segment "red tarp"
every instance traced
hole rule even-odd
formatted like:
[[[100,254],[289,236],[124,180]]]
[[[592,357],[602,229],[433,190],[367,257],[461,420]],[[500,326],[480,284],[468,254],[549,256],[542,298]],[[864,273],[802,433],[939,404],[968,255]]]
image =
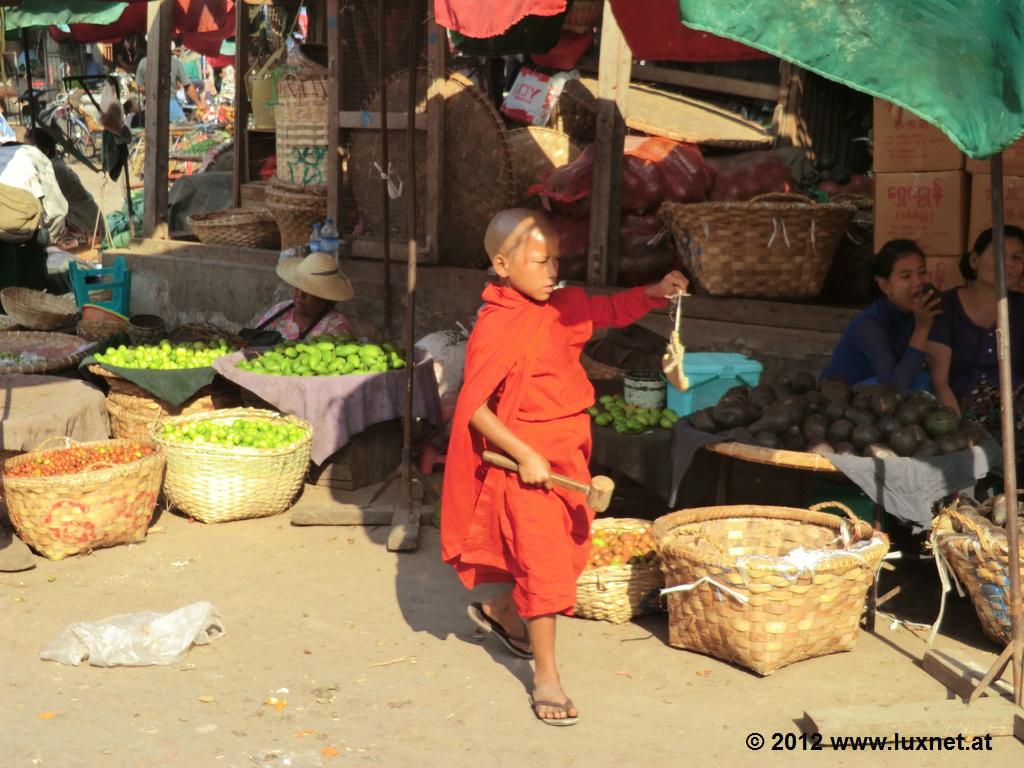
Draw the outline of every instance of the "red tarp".
[[[553,16],[566,10],[567,0],[506,0],[498,4],[492,0],[434,0],[435,19],[439,25],[471,38],[489,38],[499,36],[508,30],[511,26],[527,16]]]
[[[184,47],[204,55],[213,56],[219,54],[222,40],[235,36],[235,0],[174,0],[174,36],[181,37]],[[70,33],[61,32],[57,27],[50,27],[49,32],[54,39],[60,41],[72,40],[81,43],[116,42],[130,34],[146,34],[146,0],[125,0],[129,5],[117,22],[108,25],[78,24],[70,25]]]

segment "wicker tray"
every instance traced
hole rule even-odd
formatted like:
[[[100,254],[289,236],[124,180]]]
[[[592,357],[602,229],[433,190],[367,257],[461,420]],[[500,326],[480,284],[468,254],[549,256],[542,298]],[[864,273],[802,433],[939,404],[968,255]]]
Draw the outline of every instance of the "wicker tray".
[[[685,267],[703,291],[714,296],[741,296],[775,298],[811,298],[820,294],[839,243],[856,211],[852,205],[817,204],[802,195],[770,194],[757,197],[746,203],[724,202],[685,204],[665,202],[659,212],[672,234]]]
[[[440,240],[436,247],[442,264],[474,268],[483,266],[487,259],[482,246],[484,232],[492,217],[514,203],[515,180],[503,121],[487,97],[466,78],[454,73],[435,85],[445,102],[444,194]],[[379,238],[383,225],[383,208],[381,196],[381,140],[379,131],[356,131],[353,135],[349,168],[353,194],[370,232]],[[410,175],[404,129],[394,132],[389,141],[389,161],[395,178],[408,182]],[[391,239],[406,239],[408,194],[403,194],[389,204]],[[390,77],[386,82],[388,104],[406,106],[408,99],[409,77],[407,69]],[[426,190],[426,135],[418,132],[416,155],[416,183],[419,190]],[[426,110],[427,74],[421,70],[416,78],[419,113]],[[421,204],[417,211],[417,235],[425,234],[426,206]],[[362,108],[367,111],[379,112],[380,94],[375,93]]]
[[[1005,529],[995,525],[989,520],[964,514],[953,508],[946,508],[933,521],[930,543],[940,563],[948,563],[960,585],[968,592],[985,635],[1003,647],[1011,642],[1011,634],[1009,580],[1009,548]],[[1021,576],[1024,580],[1024,530],[1020,530]]]
[[[164,469],[164,458],[160,450],[129,464],[110,466],[74,475],[32,478],[10,477],[6,472],[47,452],[44,447],[35,451],[10,458],[4,462],[3,490],[5,502],[13,524],[23,540],[43,555],[54,560],[103,547],[144,540],[157,501]],[[117,445],[121,440],[80,443],[84,446]],[[66,447],[76,443],[68,438],[60,438]]]
[[[74,298],[69,296],[57,296],[41,291],[19,287],[10,287],[0,290],[0,301],[7,315],[17,324],[27,329],[47,331],[73,326],[78,311]]]
[[[751,505],[709,507],[680,511],[659,518],[653,525],[667,588],[687,587],[668,594],[670,645],[711,655],[749,668],[762,676],[800,660],[853,649],[867,592],[888,549],[888,541],[844,507],[833,502],[816,505],[809,510]],[[818,510],[833,506],[842,508],[849,521]],[[796,559],[791,553],[799,547],[811,551],[811,556]]]
[[[40,362],[16,366],[0,366],[0,374],[27,373],[47,373],[75,367],[82,361],[93,345],[89,342],[71,334],[30,331],[14,331],[0,334],[0,351],[14,354],[25,352],[36,354],[46,359]]]
[[[153,440],[163,447],[167,457],[167,472],[164,492],[170,504],[201,522],[212,523],[276,515],[290,507],[302,486],[309,463],[313,427],[304,420],[267,410],[237,408],[163,419],[152,427]],[[204,421],[233,421],[247,418],[285,421],[305,428],[306,436],[298,442],[281,449],[260,449],[170,442],[157,434],[164,424],[194,424]]]
[[[647,563],[614,565],[586,568],[578,578],[574,615],[582,618],[604,620],[614,623],[624,623],[637,616],[659,611],[658,591],[664,584],[659,562],[655,560]],[[611,530],[644,533],[651,529],[651,522],[643,520],[624,518],[595,519],[591,527],[592,536],[597,537],[601,532]]]
[[[515,197],[523,200],[529,187],[540,180],[553,169],[564,166],[576,159],[583,149],[567,135],[552,129],[534,126],[509,130],[507,137],[515,180]]]
[[[201,242],[259,249],[278,249],[280,244],[280,234],[273,216],[266,210],[247,208],[234,208],[215,212],[191,215],[187,220],[189,226]]]
[[[826,457],[812,453],[756,446],[733,442],[721,442],[703,446],[707,451],[732,458],[750,462],[783,468],[798,469],[819,472],[837,473],[839,471]]]

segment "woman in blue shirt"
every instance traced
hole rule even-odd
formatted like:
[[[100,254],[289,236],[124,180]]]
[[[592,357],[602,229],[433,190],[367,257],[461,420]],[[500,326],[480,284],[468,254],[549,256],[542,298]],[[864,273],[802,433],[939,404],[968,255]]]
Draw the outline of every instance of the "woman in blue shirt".
[[[939,295],[927,289],[925,256],[915,241],[900,239],[886,242],[875,257],[873,271],[876,283],[883,296],[857,315],[844,330],[829,362],[822,373],[822,379],[839,378],[851,385],[867,381],[889,385],[901,392],[928,388],[927,374],[923,370],[926,358],[925,346],[935,318],[941,311]]]
[[[981,422],[992,434],[999,435],[998,356],[996,338],[996,297],[992,229],[980,233],[972,249],[961,259],[960,270],[969,284],[942,294],[943,312],[932,327],[927,345],[928,365],[938,399],[971,420]],[[1011,333],[1009,341],[1012,378],[1014,386],[1018,426],[1020,419],[1020,388],[1024,380],[1024,296],[1014,291],[1007,294]],[[1006,285],[1017,288],[1024,273],[1024,229],[1009,224],[1004,227]]]

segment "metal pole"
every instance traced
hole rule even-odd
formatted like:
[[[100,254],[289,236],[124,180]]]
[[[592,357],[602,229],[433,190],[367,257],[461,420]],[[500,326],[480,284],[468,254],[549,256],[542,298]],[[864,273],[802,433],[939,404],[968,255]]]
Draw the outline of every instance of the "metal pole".
[[[28,34],[28,30],[24,26],[21,30],[21,35],[23,54],[25,62],[26,77],[28,85],[27,91],[28,95],[31,126],[34,130],[37,126],[38,106],[37,100],[33,86],[33,82],[30,53],[31,53]]]
[[[1004,497],[1008,513],[1006,524],[1007,532],[1010,602],[1011,634],[1010,643],[1013,647],[1013,678],[1015,702],[1018,706],[1022,705],[1024,678],[1022,663],[1024,659],[1024,617],[1022,613],[1017,512],[1017,488],[1013,391],[1010,354],[1010,329],[1005,268],[1002,152],[990,158],[991,178],[994,265],[997,303],[997,342],[999,374],[1004,485]]]
[[[384,0],[377,1],[378,22],[378,46],[377,57],[380,94],[381,154],[381,163],[382,175],[386,176],[389,172],[388,102],[385,65],[385,54],[386,16]],[[382,208],[382,233],[384,278],[383,287],[384,317],[384,333],[388,337],[392,331],[392,291],[390,270],[391,266],[390,237],[390,198],[387,178],[381,178]]]

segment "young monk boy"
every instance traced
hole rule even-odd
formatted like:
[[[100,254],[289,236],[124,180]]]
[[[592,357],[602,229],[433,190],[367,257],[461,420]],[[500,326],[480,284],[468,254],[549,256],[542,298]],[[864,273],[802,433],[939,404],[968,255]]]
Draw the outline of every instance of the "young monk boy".
[[[511,589],[495,599],[469,606],[470,619],[520,657],[536,660],[531,700],[536,717],[550,725],[574,725],[578,712],[562,689],[555,654],[555,617],[572,612],[577,580],[589,557],[591,512],[585,505],[585,495],[551,486],[552,471],[588,483],[591,442],[588,408],[594,403],[594,392],[578,359],[595,327],[626,326],[688,287],[681,273],[672,271],[660,283],[593,298],[577,287],[556,290],[558,239],[542,212],[514,208],[496,215],[485,234],[485,247],[500,281],[484,288],[484,304],[468,344],[464,380],[455,412],[442,495],[442,555],[469,589],[486,582],[512,583]],[[484,448],[508,455],[519,464],[518,475],[484,464],[482,454]]]

